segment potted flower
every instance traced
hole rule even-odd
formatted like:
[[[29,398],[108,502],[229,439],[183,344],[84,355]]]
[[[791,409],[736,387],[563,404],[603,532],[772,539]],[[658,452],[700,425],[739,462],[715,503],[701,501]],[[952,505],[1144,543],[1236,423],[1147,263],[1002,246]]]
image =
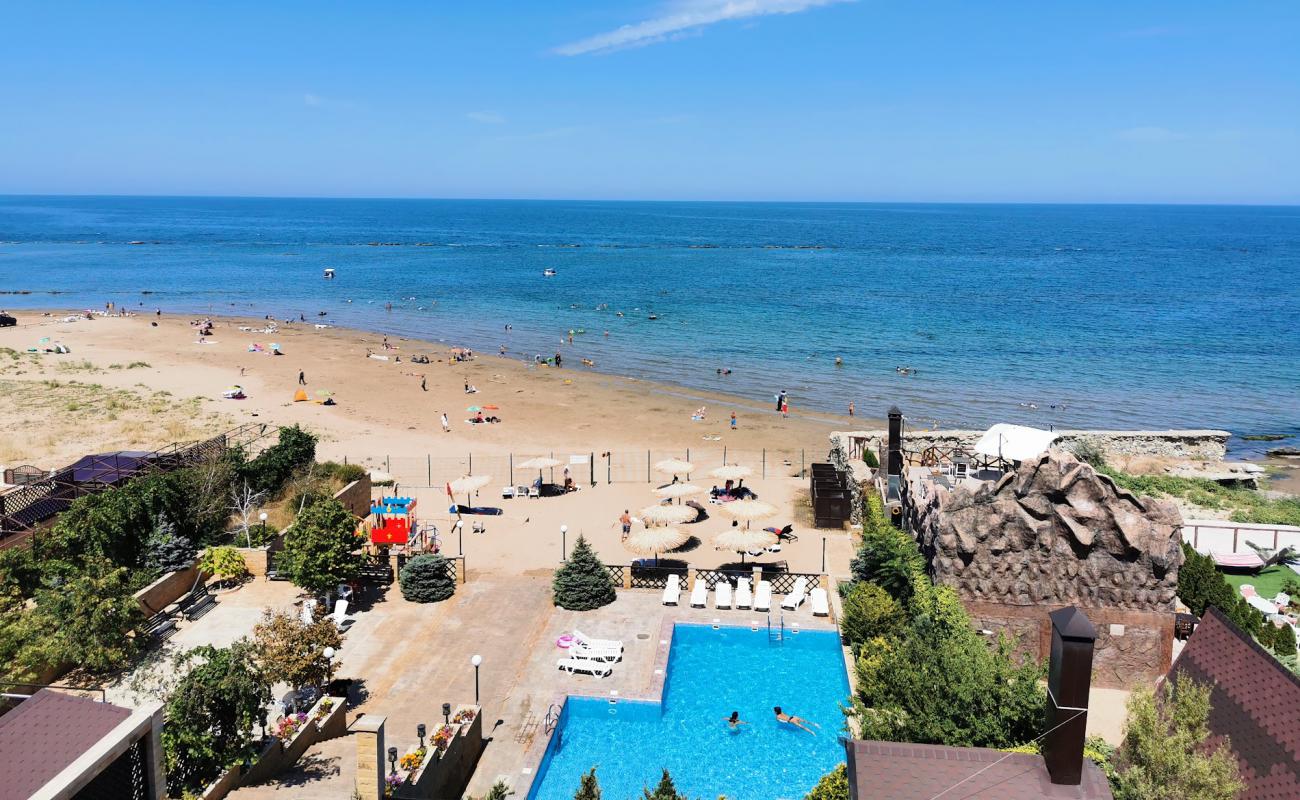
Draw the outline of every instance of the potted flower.
[[[399,766],[408,772],[412,772],[418,769],[423,763],[427,750],[424,746],[404,755],[399,759]]]
[[[326,717],[332,710],[334,706],[333,698],[328,697],[324,697],[317,705],[314,718],[318,722]]]
[[[277,723],[274,730],[274,735],[283,741],[287,741],[291,739],[308,719],[307,715],[301,711],[296,713],[282,717]]]
[[[472,707],[465,707],[456,712],[451,721],[455,724],[460,724],[472,722],[477,715],[476,710]]]
[[[439,753],[445,752],[454,737],[454,729],[445,724],[440,726],[433,734],[431,741]]]
[[[385,777],[385,797],[392,797],[397,787],[401,786],[404,782],[404,778],[394,773],[391,773]]]

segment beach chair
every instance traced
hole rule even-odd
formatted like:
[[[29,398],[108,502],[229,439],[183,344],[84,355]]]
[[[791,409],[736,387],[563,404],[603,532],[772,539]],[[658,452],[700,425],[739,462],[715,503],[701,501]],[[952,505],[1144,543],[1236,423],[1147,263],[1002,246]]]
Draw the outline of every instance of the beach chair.
[[[737,609],[752,609],[752,595],[750,579],[742,577],[736,580],[735,604]]]
[[[766,612],[770,611],[772,592],[771,582],[763,580],[758,583],[755,592],[753,606],[753,610],[757,611]]]
[[[539,487],[533,486],[529,486],[527,496],[530,498],[540,498],[540,491]]]
[[[817,617],[825,617],[829,616],[829,600],[826,590],[820,587],[812,589],[809,595],[813,615]]]
[[[573,641],[581,646],[600,649],[609,648],[616,649],[622,653],[624,649],[623,643],[618,640],[600,639],[589,637],[584,634],[575,628],[572,633]]]
[[[691,592],[690,603],[691,608],[705,608],[707,604],[708,589],[707,582],[698,577]]]
[[[608,677],[612,672],[612,668],[608,663],[581,658],[562,658],[557,661],[557,668],[570,673],[584,673],[599,677]]]
[[[715,607],[718,609],[732,609],[732,588],[729,580],[724,579],[717,584],[715,588]]]
[[[662,599],[662,604],[666,606],[674,606],[678,605],[681,593],[680,576],[674,573],[668,576],[667,584],[663,590]]]
[[[512,486],[504,486],[501,491],[501,495],[503,499],[512,499],[516,497],[516,487]]]
[[[787,594],[782,604],[782,609],[795,610],[807,599],[807,578],[801,577],[796,580],[792,593]]]
[[[333,614],[330,617],[341,631],[345,630],[355,621],[354,618],[347,616],[349,601],[340,599],[336,601]]]
[[[621,648],[605,646],[597,647],[591,647],[574,642],[569,649],[569,657],[614,663],[621,660],[622,654]]]

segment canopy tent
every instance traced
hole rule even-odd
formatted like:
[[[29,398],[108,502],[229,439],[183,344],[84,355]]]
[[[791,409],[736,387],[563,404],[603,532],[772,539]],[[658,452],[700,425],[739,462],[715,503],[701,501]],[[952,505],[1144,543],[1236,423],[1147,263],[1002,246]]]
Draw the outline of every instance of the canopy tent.
[[[1034,458],[1047,450],[1058,437],[1057,433],[1018,425],[1001,423],[994,425],[986,431],[974,447],[976,453],[1009,461],[1022,461]]]

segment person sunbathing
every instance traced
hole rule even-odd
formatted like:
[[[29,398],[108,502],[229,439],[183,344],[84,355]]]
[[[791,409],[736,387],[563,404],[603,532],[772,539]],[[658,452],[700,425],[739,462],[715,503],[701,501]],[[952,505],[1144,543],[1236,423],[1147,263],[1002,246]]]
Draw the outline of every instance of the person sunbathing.
[[[774,709],[775,716],[778,722],[792,725],[815,735],[817,733],[807,726],[807,724],[818,725],[798,716],[785,714],[780,706],[776,706]]]

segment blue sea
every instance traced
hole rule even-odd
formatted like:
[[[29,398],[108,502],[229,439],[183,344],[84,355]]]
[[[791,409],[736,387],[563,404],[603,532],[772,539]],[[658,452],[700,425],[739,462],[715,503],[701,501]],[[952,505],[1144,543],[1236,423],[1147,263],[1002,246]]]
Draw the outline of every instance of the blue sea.
[[[914,424],[977,427],[1001,421],[1060,427],[1221,427],[1242,433],[1300,433],[1300,207],[1251,207],[373,200],[0,196],[0,307],[103,308],[105,303],[168,312],[293,316],[495,350],[503,343],[516,358],[562,351],[571,364],[590,357],[602,371],[741,395],[766,408],[775,392],[789,389],[792,407],[843,413],[851,400],[860,416],[881,417],[891,403],[902,407]],[[570,329],[576,343],[559,344]]]

